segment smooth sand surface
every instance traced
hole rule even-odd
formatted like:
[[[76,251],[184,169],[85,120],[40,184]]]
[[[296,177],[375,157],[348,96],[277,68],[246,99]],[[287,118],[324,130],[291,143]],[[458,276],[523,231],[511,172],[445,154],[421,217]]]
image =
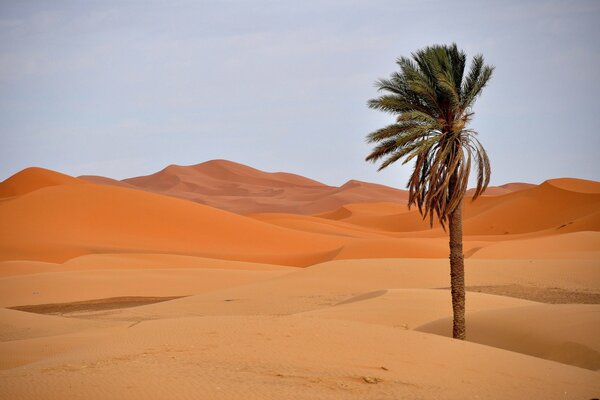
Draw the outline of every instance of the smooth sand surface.
[[[226,270],[230,269],[254,271],[278,271],[293,270],[293,268],[279,265],[223,260],[181,255],[148,253],[138,253],[108,254],[89,254],[70,259],[63,263],[55,263],[21,260],[0,262],[0,278],[9,276],[68,271],[99,270],[130,269],[167,269],[174,268],[178,269],[197,268],[206,269],[204,268]]]
[[[594,370],[600,370],[600,305],[575,304],[559,305],[539,304],[512,309],[484,310],[468,314],[467,320],[468,340],[474,342],[522,353]],[[452,321],[446,317],[439,320],[427,323],[417,328],[418,331],[438,334],[451,337]]]
[[[579,328],[591,328],[596,321],[580,313],[565,319],[569,312],[547,312],[530,321],[526,329],[556,347],[550,352],[536,352],[543,340],[525,342],[509,338],[505,341],[519,346],[508,348],[504,342],[495,347],[469,342],[463,343],[411,329],[417,326],[438,321],[451,315],[448,290],[431,288],[447,282],[447,268],[442,260],[387,260],[341,260],[264,277],[257,281],[221,289],[207,287],[198,295],[137,307],[78,314],[76,319],[6,310],[4,332],[15,334],[35,326],[47,330],[1,342],[2,396],[13,398],[123,398],[199,397],[221,399],[240,398],[346,398],[351,399],[448,398],[566,398],[592,398],[600,389],[599,376],[590,362],[599,343],[593,329],[586,334],[577,329],[577,321],[587,323]],[[506,269],[505,276],[498,277],[497,267],[488,260],[471,260],[467,272],[473,283],[500,283],[505,279],[521,279],[537,285],[555,284],[545,273],[545,269],[561,270],[571,281],[564,286],[586,290],[585,273],[597,273],[599,266],[581,262],[574,268],[557,261],[538,261],[537,267],[527,271],[527,260]],[[475,321],[485,313],[501,313],[505,320],[518,319],[508,326],[521,325],[532,316],[521,311],[548,306],[525,300],[470,292],[468,317]],[[474,342],[498,337],[495,329],[480,333],[473,327]],[[198,276],[196,280],[230,281],[224,275]],[[555,334],[547,327],[565,320],[565,327]],[[587,285],[598,285],[597,274],[586,277]],[[573,358],[560,357],[560,349],[571,355],[570,349],[578,349]],[[48,273],[57,280],[66,279],[63,273]],[[170,269],[161,271],[175,275],[185,270]],[[156,291],[149,284],[145,294]],[[203,269],[204,274],[219,270]]]
[[[179,398],[224,399],[345,399],[450,398],[493,398],[529,399],[541,396],[548,399],[579,398],[590,398],[600,390],[596,372],[470,343],[457,343],[447,338],[400,329],[346,321],[325,320],[292,316],[268,317],[200,317],[147,321],[89,339],[93,346],[74,344],[73,348],[39,361],[0,372],[3,383],[0,392],[4,398],[91,399],[109,398],[150,399]]]
[[[28,168],[0,185],[0,399],[153,399],[176,398],[227,399],[472,399],[591,399],[600,395],[600,183],[570,178],[553,179],[538,185],[515,183],[497,187],[475,202],[465,199],[464,212],[467,300],[467,342],[452,340],[448,336],[451,318],[447,234],[438,224],[431,228],[415,210],[407,210],[405,191],[355,180],[336,188],[294,174],[268,173],[221,159],[188,167],[170,166],[154,175],[121,181],[100,177],[72,177],[40,168]]]

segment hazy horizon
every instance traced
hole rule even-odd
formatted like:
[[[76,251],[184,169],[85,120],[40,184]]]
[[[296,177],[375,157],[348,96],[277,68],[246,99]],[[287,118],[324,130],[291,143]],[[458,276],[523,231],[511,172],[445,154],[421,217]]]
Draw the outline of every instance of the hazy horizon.
[[[270,172],[291,172],[338,187],[350,178],[404,188],[411,166],[393,166],[381,173],[364,159],[371,147],[363,139],[370,132],[393,122],[393,117],[367,108],[366,101],[377,95],[373,82],[396,70],[395,59],[428,45],[455,43],[471,57],[480,52],[496,68],[492,81],[476,104],[473,125],[492,160],[492,185],[523,181],[537,184],[549,178],[567,177],[600,180],[598,161],[599,135],[593,131],[599,83],[594,74],[600,69],[600,3],[591,1],[459,2],[326,1],[291,4],[272,1],[252,2],[150,2],[145,4],[112,2],[1,2],[0,7],[0,111],[1,163],[0,181],[29,166],[38,166],[73,175],[100,175],[118,179],[154,173],[170,164],[191,165],[214,159],[226,159]]]

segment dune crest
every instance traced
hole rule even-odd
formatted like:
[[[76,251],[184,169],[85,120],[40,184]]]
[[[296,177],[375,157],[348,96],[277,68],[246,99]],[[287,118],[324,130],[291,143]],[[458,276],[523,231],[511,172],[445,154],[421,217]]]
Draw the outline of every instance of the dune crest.
[[[54,171],[38,167],[29,167],[13,175],[4,181],[0,183],[0,198],[19,196],[45,187],[61,185],[81,184],[85,183],[85,181]]]

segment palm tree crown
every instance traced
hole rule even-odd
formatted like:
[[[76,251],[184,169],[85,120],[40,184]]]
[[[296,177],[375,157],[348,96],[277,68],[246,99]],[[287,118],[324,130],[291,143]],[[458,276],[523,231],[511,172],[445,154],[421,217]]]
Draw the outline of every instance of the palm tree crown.
[[[379,171],[404,157],[403,165],[415,159],[414,169],[407,186],[409,190],[409,207],[416,204],[424,219],[429,215],[432,225],[435,212],[443,228],[451,213],[460,205],[468,184],[472,162],[478,170],[474,200],[486,189],[490,178],[490,164],[487,154],[476,136],[477,132],[467,127],[474,114],[472,110],[474,103],[491,77],[494,67],[484,64],[483,56],[478,55],[474,57],[469,70],[465,77],[466,55],[453,44],[449,46],[431,46],[413,53],[411,58],[402,57],[397,60],[399,71],[393,73],[389,79],[381,79],[376,82],[377,89],[386,93],[368,102],[369,107],[397,115],[395,123],[367,135],[367,142],[377,144],[365,160],[374,162],[382,160]]]

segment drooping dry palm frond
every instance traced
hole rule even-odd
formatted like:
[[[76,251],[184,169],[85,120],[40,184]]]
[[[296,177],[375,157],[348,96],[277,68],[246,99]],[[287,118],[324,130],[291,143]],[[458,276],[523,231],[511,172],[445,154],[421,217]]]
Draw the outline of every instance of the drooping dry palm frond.
[[[443,227],[452,211],[460,204],[466,190],[472,165],[477,169],[476,189],[473,200],[486,190],[490,177],[490,165],[488,157],[475,132],[467,127],[473,116],[472,107],[491,77],[494,67],[485,65],[482,55],[475,56],[466,75],[466,55],[453,44],[449,46],[431,46],[413,53],[411,58],[402,57],[397,60],[399,71],[392,74],[390,78],[377,81],[376,86],[385,94],[369,101],[369,107],[397,115],[396,123],[367,135],[367,142],[377,144],[365,160],[375,162],[381,160],[380,170],[403,158],[403,165],[414,160],[414,169],[408,183],[409,195],[409,206],[416,205],[424,218],[428,217],[432,226],[435,213]]]

